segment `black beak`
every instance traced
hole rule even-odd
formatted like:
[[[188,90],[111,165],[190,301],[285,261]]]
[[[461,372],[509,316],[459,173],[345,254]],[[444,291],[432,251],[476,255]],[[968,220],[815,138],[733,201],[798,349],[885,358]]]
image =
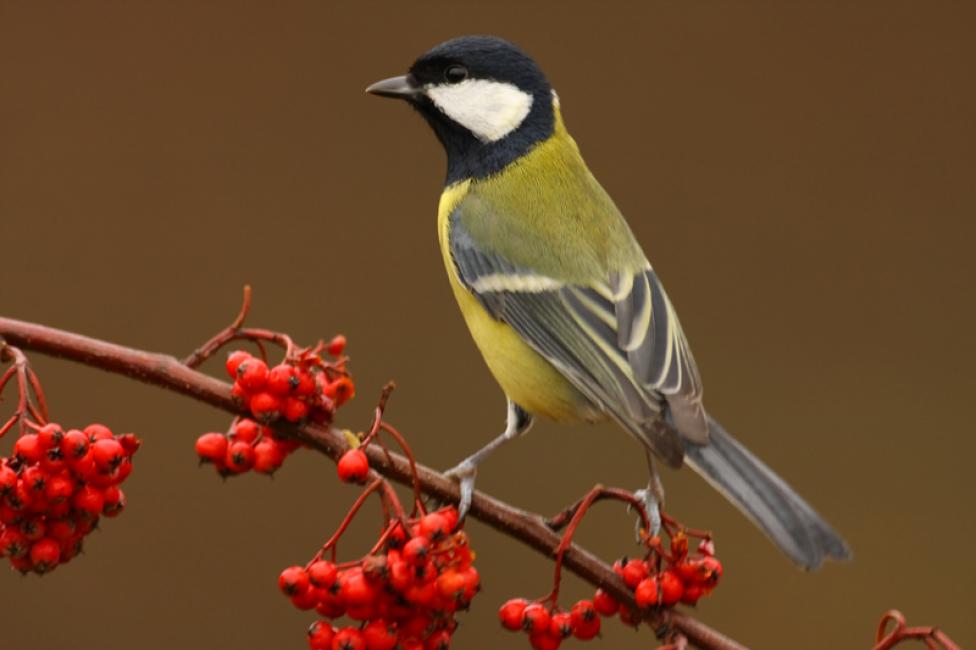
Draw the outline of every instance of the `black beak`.
[[[410,76],[398,76],[379,81],[371,85],[366,89],[366,93],[384,97],[407,99],[421,93],[420,89],[416,86]]]

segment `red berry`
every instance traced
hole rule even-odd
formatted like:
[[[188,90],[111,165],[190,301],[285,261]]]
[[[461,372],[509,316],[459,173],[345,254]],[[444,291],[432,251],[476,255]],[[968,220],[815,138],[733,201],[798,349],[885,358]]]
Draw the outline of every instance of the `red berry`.
[[[90,441],[93,442],[104,439],[110,439],[114,438],[112,431],[104,425],[96,423],[92,423],[84,429],[84,433],[88,436]]]
[[[308,629],[308,640],[310,650],[331,650],[332,645],[332,641],[335,635],[335,630],[328,622],[319,620],[312,623]]]
[[[517,631],[523,629],[523,615],[528,603],[524,598],[515,598],[508,601],[502,605],[499,611],[499,618],[503,626],[508,630]]]
[[[266,389],[272,393],[282,397],[290,394],[297,385],[297,380],[294,367],[290,364],[282,363],[272,368],[268,373],[266,385]]]
[[[365,650],[365,642],[361,633],[357,628],[347,627],[338,631],[333,639],[332,646],[332,650]]]
[[[31,542],[35,542],[45,536],[46,532],[46,526],[42,517],[36,514],[35,516],[23,519],[19,525],[19,529],[26,539]]]
[[[290,596],[294,596],[308,589],[309,585],[309,577],[304,568],[299,566],[291,566],[282,571],[278,579],[278,586],[285,595]]]
[[[28,484],[21,478],[17,482],[14,488],[5,497],[6,503],[13,511],[22,511],[30,505],[33,499],[31,490]]]
[[[250,392],[245,389],[241,384],[235,382],[232,386],[231,391],[231,396],[235,403],[242,405],[246,405],[250,399]]]
[[[424,646],[425,650],[446,650],[450,647],[451,635],[449,631],[445,630],[439,630],[432,633],[425,641]]]
[[[598,619],[598,613],[593,602],[589,600],[581,600],[572,606],[571,612],[574,626],[597,619]]]
[[[539,602],[528,604],[523,612],[522,628],[531,633],[542,634],[547,634],[550,628],[551,616],[547,609]]]
[[[65,433],[60,445],[62,457],[69,461],[83,457],[88,452],[90,444],[88,437],[81,430],[73,429]]]
[[[355,396],[355,387],[352,379],[346,376],[342,376],[335,380],[326,384],[323,390],[324,394],[335,402],[336,406],[341,406],[350,399]]]
[[[25,557],[29,551],[30,544],[24,535],[18,530],[14,528],[4,527],[0,527],[0,556],[6,556],[13,559]]]
[[[594,607],[602,616],[612,616],[617,613],[619,606],[618,602],[608,593],[602,589],[597,589],[594,595],[593,601]]]
[[[115,485],[111,485],[103,489],[104,503],[102,514],[108,517],[116,517],[124,510],[126,503],[125,495],[122,490]]]
[[[530,633],[529,638],[530,644],[534,650],[557,650],[563,640],[559,637],[555,636],[546,631],[541,633],[537,632]]]
[[[361,569],[352,569],[345,572],[338,578],[340,595],[348,607],[363,606],[372,603],[377,595],[377,591],[367,580]]]
[[[639,582],[635,590],[635,601],[640,608],[645,608],[657,605],[659,602],[659,584],[656,577],[648,577]]]
[[[329,343],[326,348],[328,353],[333,356],[336,357],[342,354],[347,344],[346,336],[339,334],[334,337]]]
[[[118,437],[117,439],[122,446],[127,457],[131,457],[134,455],[141,445],[141,441],[134,433],[127,433]]]
[[[283,399],[282,413],[286,420],[290,422],[297,422],[307,418],[309,411],[309,407],[307,403],[299,399],[290,396]]]
[[[550,627],[549,634],[560,639],[565,639],[572,635],[573,631],[572,617],[570,613],[566,612],[559,612],[551,616]]]
[[[43,497],[44,490],[48,479],[48,474],[38,466],[31,466],[24,470],[21,476],[21,479],[29,490],[32,499]]]
[[[625,625],[633,627],[637,627],[641,621],[640,614],[636,611],[621,605],[619,611],[619,617],[621,622]]]
[[[705,588],[699,584],[687,584],[683,586],[683,592],[681,598],[682,603],[690,605],[695,605],[697,602],[706,592]]]
[[[337,470],[340,480],[347,482],[361,483],[365,481],[369,470],[369,462],[365,453],[359,448],[347,450],[340,459],[337,465]]]
[[[450,569],[437,577],[436,582],[438,593],[444,598],[450,600],[463,600],[467,587],[467,581],[463,573]]]
[[[60,542],[66,541],[72,538],[76,532],[76,526],[73,520],[68,518],[49,520],[47,534]]]
[[[75,509],[91,517],[96,517],[100,515],[104,507],[104,497],[100,489],[87,485],[77,491],[72,498],[72,503]]]
[[[707,586],[714,586],[722,576],[723,572],[723,567],[720,561],[715,556],[707,556],[702,559],[703,571],[705,575],[705,582]]]
[[[25,434],[18,439],[14,446],[14,457],[22,463],[29,464],[40,462],[44,454],[44,450],[41,446],[37,434]]]
[[[238,441],[229,445],[225,462],[228,469],[234,473],[240,473],[245,472],[253,466],[255,457],[255,453],[254,449],[250,443]]]
[[[422,517],[420,521],[420,534],[436,542],[446,537],[451,532],[450,521],[442,514],[438,512],[433,512]]]
[[[44,498],[52,504],[64,502],[74,493],[74,483],[67,476],[61,475],[57,475],[48,480],[44,490]]]
[[[100,439],[93,443],[91,447],[93,458],[99,470],[105,471],[109,471],[117,468],[126,457],[125,451],[121,443],[114,439]]]
[[[253,392],[261,390],[265,387],[268,379],[269,369],[263,360],[252,357],[242,362],[237,369],[237,381],[242,387],[248,391]]]
[[[573,635],[580,640],[588,640],[593,638],[599,634],[601,627],[601,618],[597,617],[589,621],[585,621],[573,626]]]
[[[241,364],[252,358],[251,354],[242,350],[237,350],[229,353],[225,366],[228,375],[232,378],[236,378]]]
[[[418,607],[430,607],[437,597],[437,588],[434,582],[412,583],[404,593],[404,598],[410,603]]]
[[[429,541],[423,537],[414,537],[405,544],[403,550],[403,559],[409,564],[416,566],[426,565],[431,549]]]
[[[131,460],[125,459],[117,469],[114,476],[115,484],[120,484],[131,474],[133,466]]]
[[[316,385],[313,376],[307,371],[303,369],[297,369],[295,377],[297,381],[297,384],[293,391],[293,395],[300,397],[309,397],[315,393]]]
[[[280,468],[284,461],[285,455],[278,443],[268,437],[259,441],[254,447],[254,463],[253,467],[255,471],[265,474],[273,474],[276,470]]]
[[[250,410],[253,417],[261,422],[267,423],[276,420],[280,415],[283,404],[283,400],[279,397],[268,392],[260,392],[251,396],[249,404]]]
[[[650,572],[648,564],[642,560],[632,559],[622,564],[621,570],[619,572],[627,586],[633,589],[644,579],[648,576]]]
[[[665,606],[671,606],[677,603],[681,598],[684,589],[682,580],[673,570],[665,570],[660,575],[658,579],[661,590],[661,604]]]
[[[233,441],[241,441],[251,443],[256,441],[262,434],[262,426],[253,420],[244,418],[237,421],[234,427],[233,433],[230,436]]]
[[[212,463],[224,460],[226,456],[228,444],[227,436],[220,433],[212,432],[201,435],[197,440],[195,444],[195,450],[197,454],[203,461],[207,461]]]
[[[708,586],[716,584],[722,573],[722,566],[718,559],[710,556],[698,558],[688,558],[681,562],[675,565],[675,569],[682,580],[686,583],[700,584]]]
[[[320,599],[321,595],[325,591],[321,591],[309,585],[302,591],[289,598],[294,606],[302,611],[310,610],[316,607]]]
[[[0,496],[4,496],[15,487],[18,479],[17,474],[14,470],[4,463],[0,463]]]
[[[44,450],[58,449],[64,437],[64,433],[59,424],[49,423],[36,432],[37,434],[39,443]]]
[[[336,565],[331,562],[322,560],[319,560],[312,563],[307,570],[307,574],[311,584],[319,588],[327,589],[335,583],[337,575]]]
[[[31,546],[30,553],[30,559],[34,570],[38,573],[45,573],[53,569],[58,563],[61,551],[59,543],[55,540],[50,538],[44,538],[37,541]]]
[[[362,633],[366,650],[393,650],[396,646],[398,641],[395,626],[382,619],[372,621],[363,628]]]

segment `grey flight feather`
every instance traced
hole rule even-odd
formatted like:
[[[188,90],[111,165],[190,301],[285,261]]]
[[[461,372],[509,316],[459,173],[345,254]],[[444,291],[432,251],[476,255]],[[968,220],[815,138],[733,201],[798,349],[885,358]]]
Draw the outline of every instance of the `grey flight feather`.
[[[752,520],[778,546],[796,563],[809,570],[817,569],[825,559],[848,560],[852,558],[852,553],[840,535],[801,497],[774,472],[725,431],[717,421],[709,417],[709,445],[685,444],[686,462]]]

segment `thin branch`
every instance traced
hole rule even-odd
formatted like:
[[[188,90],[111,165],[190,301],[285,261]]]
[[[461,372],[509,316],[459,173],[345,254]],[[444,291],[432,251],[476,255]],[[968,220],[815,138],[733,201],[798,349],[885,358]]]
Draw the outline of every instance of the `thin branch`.
[[[169,389],[237,415],[247,415],[232,401],[229,385],[213,377],[197,372],[172,356],[135,349],[61,330],[14,319],[0,318],[0,337],[20,348],[67,359]],[[542,516],[521,510],[481,492],[476,492],[469,515],[549,557],[554,555],[560,544],[560,536],[548,526]],[[607,564],[575,543],[564,555],[564,567],[592,585],[603,589],[628,607],[635,608],[633,594]],[[743,650],[743,646],[682,611],[664,611],[649,622],[657,629],[669,629],[682,633],[694,646],[716,650]],[[301,427],[279,427],[335,460],[348,448],[343,434],[336,428],[307,424]],[[410,462],[398,453],[386,455],[382,449],[371,446],[365,450],[372,468],[381,474],[404,485],[412,484]],[[421,488],[426,495],[442,502],[455,502],[459,499],[458,486],[454,481],[427,467],[417,464],[416,471]]]

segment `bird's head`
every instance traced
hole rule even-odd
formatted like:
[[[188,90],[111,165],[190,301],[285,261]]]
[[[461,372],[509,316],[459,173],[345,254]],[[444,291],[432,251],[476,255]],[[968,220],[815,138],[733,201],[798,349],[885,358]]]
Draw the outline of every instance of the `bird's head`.
[[[513,44],[500,38],[489,36],[464,36],[438,45],[416,60],[405,75],[386,79],[369,86],[367,93],[406,100],[420,112],[434,130],[448,154],[448,182],[471,177],[480,178],[496,172],[525,153],[534,145],[552,135],[554,127],[554,94],[547,79],[533,59]]]

